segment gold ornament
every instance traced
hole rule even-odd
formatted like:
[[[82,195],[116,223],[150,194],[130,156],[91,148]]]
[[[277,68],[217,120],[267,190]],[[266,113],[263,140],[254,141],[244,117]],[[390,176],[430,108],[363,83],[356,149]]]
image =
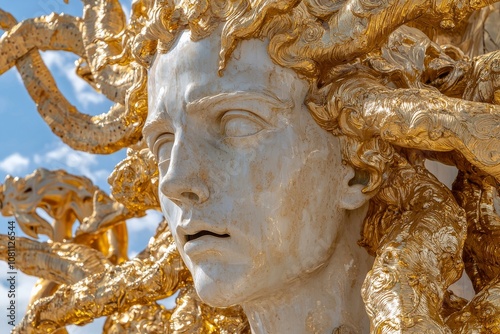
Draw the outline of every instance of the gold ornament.
[[[359,241],[376,260],[364,283],[362,294],[371,323],[371,333],[500,333],[500,243],[498,205],[498,183],[500,179],[500,32],[500,6],[493,0],[394,0],[222,0],[178,1],[134,0],[129,24],[118,0],[85,0],[82,18],[57,13],[17,23],[10,14],[0,10],[0,27],[6,31],[0,40],[0,74],[16,66],[41,116],[56,135],[72,148],[92,153],[109,153],[128,147],[127,158],[115,168],[110,178],[114,197],[108,196],[84,178],[57,171],[39,170],[23,179],[8,177],[1,189],[1,214],[14,215],[24,232],[35,239],[40,233],[49,236],[50,242],[18,239],[18,269],[41,278],[39,292],[33,296],[28,312],[13,333],[51,333],[70,324],[85,324],[100,316],[108,317],[103,333],[250,333],[249,326],[241,308],[217,309],[202,303],[196,295],[191,278],[180,257],[164,221],[146,249],[134,259],[127,259],[126,219],[142,216],[149,209],[158,209],[158,171],[154,157],[141,140],[141,133],[147,114],[147,71],[156,53],[168,53],[181,32],[189,29],[193,40],[202,40],[222,26],[218,69],[221,76],[239,42],[246,39],[268,39],[268,53],[276,64],[293,69],[311,84],[306,104],[319,125],[340,138],[344,162],[357,169],[356,180],[364,184],[364,192],[372,196]],[[106,114],[91,116],[80,113],[60,92],[38,52],[48,50],[70,51],[80,57],[76,73],[115,104]],[[424,168],[425,158],[456,166],[460,172],[451,192]],[[462,274],[464,268],[473,283],[476,294],[470,302],[457,297],[447,290]],[[155,302],[180,291],[175,309],[167,310]],[[51,224],[35,214],[42,207],[55,221]],[[0,254],[5,254],[7,239],[0,235]],[[71,233],[74,222],[80,223],[76,236]],[[349,332],[348,327],[338,327],[336,333]]]

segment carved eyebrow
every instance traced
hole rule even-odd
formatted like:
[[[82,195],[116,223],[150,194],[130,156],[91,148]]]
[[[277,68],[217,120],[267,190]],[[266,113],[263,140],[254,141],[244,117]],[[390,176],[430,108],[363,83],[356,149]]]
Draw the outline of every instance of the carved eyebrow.
[[[163,102],[168,90],[162,89],[156,97],[154,101],[150,100],[148,108],[148,114],[144,125],[142,131],[143,138],[145,138],[148,145],[154,143],[150,143],[151,139],[150,137],[156,133],[163,127],[164,127],[165,123],[170,124],[172,122],[165,119],[168,115],[167,111],[165,110],[165,106]]]
[[[152,138],[153,135],[163,132],[167,130],[173,131],[172,128],[171,122],[158,114],[157,113],[153,119],[147,119],[145,124],[143,127],[142,132],[143,136],[146,140],[148,147],[152,147],[156,138]]]
[[[257,101],[265,104],[269,107],[260,109],[258,110],[267,114],[271,112],[271,111],[284,110],[293,108],[293,101],[291,100],[283,101],[277,97],[270,93],[253,92],[243,91],[237,91],[235,92],[225,93],[204,97],[192,102],[188,103],[186,107],[186,112],[193,113],[208,109],[214,108],[216,105],[218,109],[229,109],[234,108],[236,103],[238,104],[238,108],[245,109],[251,109],[252,105]],[[267,117],[271,117],[274,115],[270,114]]]
[[[245,109],[253,109],[252,106],[255,106],[255,102],[260,102],[266,104],[269,108],[259,108],[259,112],[266,114],[263,116],[272,119],[274,115],[273,111],[284,110],[293,108],[293,100],[283,101],[277,97],[270,93],[253,92],[243,91],[235,91],[237,92],[223,93],[204,97],[189,103],[186,106],[186,113],[194,113],[216,107],[219,109],[234,109],[237,102],[238,108]],[[157,129],[165,130],[165,128],[171,128],[171,122],[163,116],[166,112],[157,113],[153,119],[147,119],[142,131],[143,135],[146,139],[149,147],[151,141],[157,138],[150,138],[153,134],[158,133]]]

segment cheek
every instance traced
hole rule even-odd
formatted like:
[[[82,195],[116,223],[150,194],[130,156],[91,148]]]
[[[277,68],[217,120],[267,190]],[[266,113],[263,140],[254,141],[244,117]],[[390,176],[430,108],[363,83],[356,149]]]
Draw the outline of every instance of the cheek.
[[[315,170],[311,171],[307,167],[305,172],[299,174],[295,189],[289,191],[289,193],[294,193],[294,198],[288,206],[288,210],[282,213],[288,216],[288,219],[293,222],[289,228],[289,234],[288,239],[294,241],[291,245],[290,253],[294,254],[295,258],[301,262],[301,267],[306,268],[313,268],[325,260],[331,253],[335,238],[337,234],[338,224],[335,218],[335,212],[339,209],[335,206],[335,202],[332,192],[334,192],[333,185],[327,179],[319,178]]]
[[[331,134],[319,132],[307,137],[316,145],[313,146],[304,141],[299,155],[302,159],[296,159],[295,165],[289,162],[289,183],[282,190],[282,202],[280,214],[284,223],[289,222],[287,227],[281,227],[283,231],[287,231],[288,235],[281,236],[287,240],[292,260],[298,262],[298,267],[308,270],[318,266],[330,256],[341,225],[344,217],[344,212],[340,209],[338,192],[340,188],[341,174],[340,157],[336,155],[335,146],[331,145]],[[324,143],[321,147],[318,143]]]
[[[182,218],[182,210],[176,205],[166,197],[160,193],[160,203],[163,214],[168,223],[170,229],[177,243],[178,240],[176,230],[177,225],[179,224]]]

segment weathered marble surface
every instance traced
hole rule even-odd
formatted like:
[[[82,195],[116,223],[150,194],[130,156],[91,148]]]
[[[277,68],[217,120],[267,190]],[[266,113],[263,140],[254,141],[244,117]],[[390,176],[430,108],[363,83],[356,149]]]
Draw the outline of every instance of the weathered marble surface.
[[[50,259],[24,263],[22,268],[46,280],[26,315],[13,333],[63,332],[66,324],[84,324],[100,316],[108,317],[103,333],[346,333],[500,333],[499,179],[500,173],[500,54],[495,20],[499,11],[496,0],[392,1],[350,0],[225,0],[133,1],[129,22],[118,0],[85,0],[82,18],[56,14],[19,23],[9,14],[0,10],[0,28],[7,30],[0,40],[0,73],[16,66],[45,123],[70,147],[94,153],[109,153],[127,147],[127,156],[110,175],[113,197],[108,196],[84,179],[70,176],[45,184],[46,191],[35,192],[45,181],[30,176],[2,184],[0,198],[3,213],[17,210],[21,226],[55,239],[48,243],[18,240],[23,256]],[[38,50],[66,50],[81,56],[76,73],[115,103],[108,113],[92,117],[76,111],[59,91]],[[142,253],[130,261],[125,257],[126,235],[123,220],[143,215],[147,209],[162,209],[167,219]],[[432,175],[424,165],[430,159],[458,168],[458,175],[450,189]],[[468,300],[453,295],[448,289],[466,272],[475,291]],[[155,302],[179,291],[176,308],[168,311]],[[57,221],[52,225],[32,213],[43,207]],[[84,200],[67,200],[70,193],[86,194]],[[81,225],[75,236],[66,228],[77,222]],[[0,236],[0,249],[8,248],[8,236]],[[83,250],[84,258],[70,256],[72,250]],[[88,262],[94,270],[78,270]]]
[[[191,41],[189,32],[185,32],[170,52],[157,57],[150,71],[149,87],[150,111],[143,133],[159,165],[161,206],[186,266],[191,271],[196,289],[202,300],[210,305],[224,307],[240,303],[247,315],[254,333],[329,333],[344,324],[357,333],[367,333],[369,328],[360,293],[362,281],[374,260],[356,243],[369,196],[362,193],[362,184],[348,184],[354,175],[353,168],[341,162],[340,140],[317,125],[303,103],[310,85],[294,72],[273,63],[267,52],[267,42],[257,40],[245,41],[236,49],[221,78],[217,72],[220,35],[216,33],[198,42]]]

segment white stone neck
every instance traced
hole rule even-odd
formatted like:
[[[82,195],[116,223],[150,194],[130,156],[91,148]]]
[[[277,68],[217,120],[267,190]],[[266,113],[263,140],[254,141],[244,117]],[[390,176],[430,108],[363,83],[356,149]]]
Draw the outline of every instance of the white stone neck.
[[[365,277],[373,262],[372,258],[367,254],[366,250],[357,245],[361,225],[352,222],[363,220],[356,215],[347,216],[350,221],[345,224],[346,228],[340,236],[333,254],[327,263],[316,271],[296,280],[274,294],[249,302],[242,306],[247,316],[251,326],[252,334],[272,334],[291,333],[295,334],[369,333],[368,317],[365,313],[360,291]]]

